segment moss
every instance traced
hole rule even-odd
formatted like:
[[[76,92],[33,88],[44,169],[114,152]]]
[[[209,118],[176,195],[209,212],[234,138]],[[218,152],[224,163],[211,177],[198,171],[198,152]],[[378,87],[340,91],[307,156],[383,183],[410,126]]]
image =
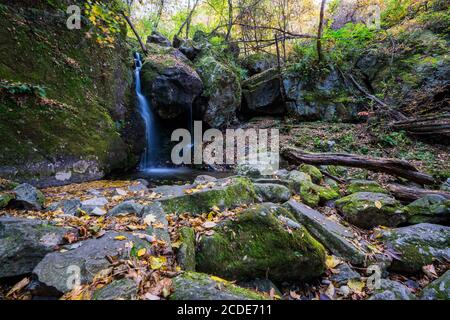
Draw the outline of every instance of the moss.
[[[340,197],[340,196],[339,192],[335,189],[329,187],[325,187],[316,185],[313,185],[312,190],[319,196],[320,202],[324,202],[336,199]]]
[[[384,189],[381,185],[374,181],[362,180],[352,180],[347,188],[347,192],[351,194],[361,192],[385,193],[388,193],[388,191]]]
[[[280,282],[292,280],[297,281],[310,279],[320,275],[324,270],[324,263],[325,251],[322,245],[310,236],[307,230],[302,227],[290,233],[285,230],[271,208],[261,205],[248,210],[241,214],[236,221],[229,221],[216,230],[214,235],[202,238],[197,253],[197,267],[199,271],[217,274],[228,279],[239,280],[247,280],[259,277],[263,278],[267,276],[272,280]]]
[[[183,213],[200,214],[209,211],[212,207],[217,206],[221,208],[233,208],[240,205],[253,203],[257,198],[252,182],[247,178],[238,177],[233,179],[230,184],[222,188],[218,188],[202,191],[187,195],[162,200],[161,202],[166,212],[181,214]]]
[[[314,183],[319,183],[321,182],[323,178],[323,174],[322,173],[317,167],[310,165],[306,164],[302,164],[299,168],[300,171],[305,173],[309,175]]]
[[[194,228],[184,227],[180,229],[180,240],[182,243],[177,253],[178,264],[179,263],[183,270],[190,271],[195,271],[196,264],[195,259],[195,237]]]
[[[3,193],[1,194],[0,195],[0,209],[6,207],[9,203],[9,202],[15,198],[13,194],[7,193]]]

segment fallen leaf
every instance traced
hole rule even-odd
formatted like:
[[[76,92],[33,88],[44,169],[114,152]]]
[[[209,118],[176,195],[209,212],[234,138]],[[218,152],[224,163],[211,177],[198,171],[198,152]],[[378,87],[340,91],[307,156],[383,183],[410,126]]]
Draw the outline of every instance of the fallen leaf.
[[[20,291],[26,287],[30,283],[30,279],[29,278],[25,278],[21,280],[21,281],[14,285],[14,287],[8,292],[6,296],[8,297],[14,294],[15,293]]]
[[[147,251],[146,248],[141,248],[143,249],[139,249],[137,252],[137,256],[140,257],[144,256],[145,255]]]
[[[333,269],[337,266],[343,262],[338,258],[334,256],[327,256],[326,261],[326,265],[328,269]]]
[[[435,269],[434,265],[430,264],[432,265],[427,265],[422,267],[422,270],[425,274],[427,276],[430,278],[434,279],[438,278],[438,276]]]
[[[125,236],[121,235],[122,236],[116,236],[114,239],[116,240],[123,241],[127,239]]]
[[[375,201],[375,207],[379,209],[383,208],[382,207],[382,203],[379,201]]]
[[[152,223],[156,222],[156,216],[154,214],[150,214],[146,216],[145,216],[144,220],[143,220],[145,224],[150,226],[151,224],[152,226]]]
[[[353,292],[358,293],[362,293],[365,286],[365,283],[359,280],[353,279],[352,279],[348,281],[347,285]]]

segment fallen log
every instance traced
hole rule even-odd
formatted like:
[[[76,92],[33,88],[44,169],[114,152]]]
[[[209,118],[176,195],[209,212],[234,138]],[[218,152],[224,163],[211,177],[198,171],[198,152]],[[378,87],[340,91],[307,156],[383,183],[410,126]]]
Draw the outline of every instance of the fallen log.
[[[444,197],[450,200],[450,192],[446,192],[441,190],[430,190],[419,188],[413,187],[409,187],[397,184],[389,184],[387,187],[388,189],[397,199],[405,201],[409,201],[411,202],[417,200],[426,196],[427,195],[439,195]]]
[[[305,163],[313,165],[334,165],[361,168],[377,172],[381,172],[406,179],[421,184],[434,184],[434,180],[432,176],[418,171],[413,165],[406,161],[394,159],[378,158],[350,154],[336,153],[329,153],[317,154],[307,153],[301,150],[294,148],[288,147],[282,149],[282,156],[290,162],[297,165],[300,164]]]

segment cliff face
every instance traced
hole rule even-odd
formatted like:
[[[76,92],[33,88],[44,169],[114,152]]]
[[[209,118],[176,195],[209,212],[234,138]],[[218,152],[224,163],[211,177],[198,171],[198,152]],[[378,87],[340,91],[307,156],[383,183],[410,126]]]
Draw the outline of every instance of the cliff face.
[[[114,34],[113,45],[100,45],[92,34],[92,27],[87,19],[83,17],[81,30],[70,30],[65,26],[68,18],[66,1],[29,1],[7,1],[0,5],[0,109],[0,176],[20,181],[26,181],[41,185],[56,185],[99,178],[114,169],[132,166],[137,162],[140,148],[134,141],[140,141],[139,137],[133,136],[133,132],[143,132],[139,128],[141,121],[135,110],[134,104],[132,68],[132,53],[126,42],[126,30]],[[81,8],[85,1],[78,1]]]

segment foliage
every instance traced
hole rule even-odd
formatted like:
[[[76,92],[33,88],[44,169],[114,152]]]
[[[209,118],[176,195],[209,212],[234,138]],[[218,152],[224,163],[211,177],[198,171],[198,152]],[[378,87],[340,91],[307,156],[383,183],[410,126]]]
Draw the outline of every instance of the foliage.
[[[0,81],[0,92],[3,90],[11,94],[31,94],[44,98],[46,97],[46,92],[43,86],[27,84],[26,83],[12,82]]]

